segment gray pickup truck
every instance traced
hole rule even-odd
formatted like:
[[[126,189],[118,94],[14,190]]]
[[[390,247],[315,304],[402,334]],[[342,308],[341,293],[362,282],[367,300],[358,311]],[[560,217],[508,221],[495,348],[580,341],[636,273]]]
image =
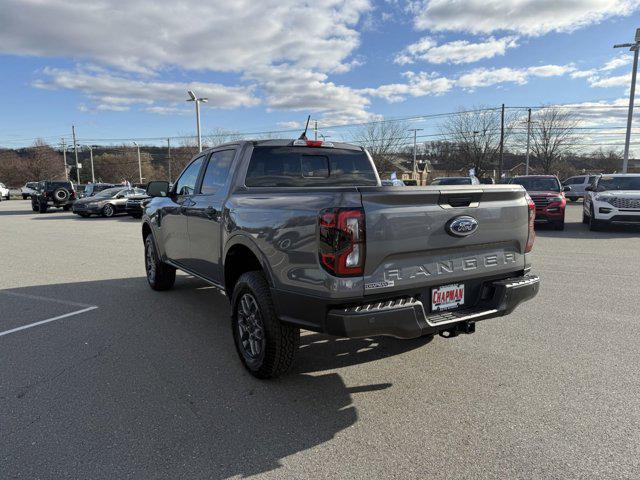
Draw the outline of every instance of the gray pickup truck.
[[[142,223],[147,279],[153,290],[171,289],[178,268],[225,291],[232,304],[232,329],[238,354],[246,368],[259,379],[280,376],[291,366],[299,343],[299,328],[345,337],[391,336],[406,339],[437,334],[446,337],[475,332],[475,322],[511,313],[518,304],[537,295],[540,279],[530,273],[529,253],[533,244],[535,207],[520,185],[397,187],[383,187],[368,151],[355,145],[303,140],[243,141],[225,144],[200,153],[189,163],[171,189],[167,182],[150,182],[147,192],[152,198],[146,206]]]

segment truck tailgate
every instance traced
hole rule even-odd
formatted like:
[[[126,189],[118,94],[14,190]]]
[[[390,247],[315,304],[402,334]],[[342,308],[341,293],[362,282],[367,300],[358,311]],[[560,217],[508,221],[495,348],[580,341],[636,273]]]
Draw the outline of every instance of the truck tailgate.
[[[528,213],[524,189],[515,185],[400,187],[360,187],[366,223],[366,257],[364,277],[364,294],[368,295],[448,284],[458,281],[491,276],[522,270],[525,265],[524,251],[528,235]],[[456,236],[447,225],[458,216],[471,216],[478,224],[476,230],[468,236]]]

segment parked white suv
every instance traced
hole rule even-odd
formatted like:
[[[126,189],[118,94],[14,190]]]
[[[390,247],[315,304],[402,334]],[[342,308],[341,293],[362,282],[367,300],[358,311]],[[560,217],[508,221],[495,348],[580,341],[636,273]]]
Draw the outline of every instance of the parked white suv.
[[[572,189],[566,193],[565,196],[567,200],[576,201],[584,197],[586,187],[592,184],[597,177],[596,175],[581,175],[577,176],[571,177],[562,182],[563,186],[568,186]]]
[[[31,197],[31,195],[36,193],[38,182],[27,182],[21,189],[21,194],[23,199],[25,200]]]
[[[10,190],[2,183],[0,183],[0,201],[3,199],[9,200],[10,198]]]
[[[593,185],[586,188],[583,207],[583,223],[588,223],[591,230],[597,230],[612,224],[620,224],[627,225],[631,224],[640,225],[640,174],[614,174],[610,175],[601,175],[597,177]]]

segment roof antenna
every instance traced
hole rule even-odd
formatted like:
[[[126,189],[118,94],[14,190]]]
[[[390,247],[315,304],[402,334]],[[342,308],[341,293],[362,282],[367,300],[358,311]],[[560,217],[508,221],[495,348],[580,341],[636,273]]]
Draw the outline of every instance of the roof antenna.
[[[307,140],[307,136],[306,135],[308,128],[310,119],[310,115],[309,114],[306,124],[305,129],[301,135],[300,134],[299,140]]]

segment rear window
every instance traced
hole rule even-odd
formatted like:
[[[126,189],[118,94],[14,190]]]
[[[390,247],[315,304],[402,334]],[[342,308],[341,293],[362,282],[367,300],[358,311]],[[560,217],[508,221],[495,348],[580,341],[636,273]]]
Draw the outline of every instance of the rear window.
[[[72,189],[72,187],[71,183],[67,182],[48,182],[47,184],[49,188],[59,188]]]
[[[556,178],[550,177],[518,177],[513,179],[512,183],[521,185],[528,191],[551,191],[560,192],[560,186],[559,182]]]
[[[431,184],[434,185],[467,185],[472,184],[471,178],[467,177],[449,177],[447,178],[442,178],[434,180]]]
[[[364,151],[354,150],[324,148],[277,146],[254,147],[246,177],[245,184],[250,187],[296,187],[319,186],[377,186],[377,179],[373,168]]]

